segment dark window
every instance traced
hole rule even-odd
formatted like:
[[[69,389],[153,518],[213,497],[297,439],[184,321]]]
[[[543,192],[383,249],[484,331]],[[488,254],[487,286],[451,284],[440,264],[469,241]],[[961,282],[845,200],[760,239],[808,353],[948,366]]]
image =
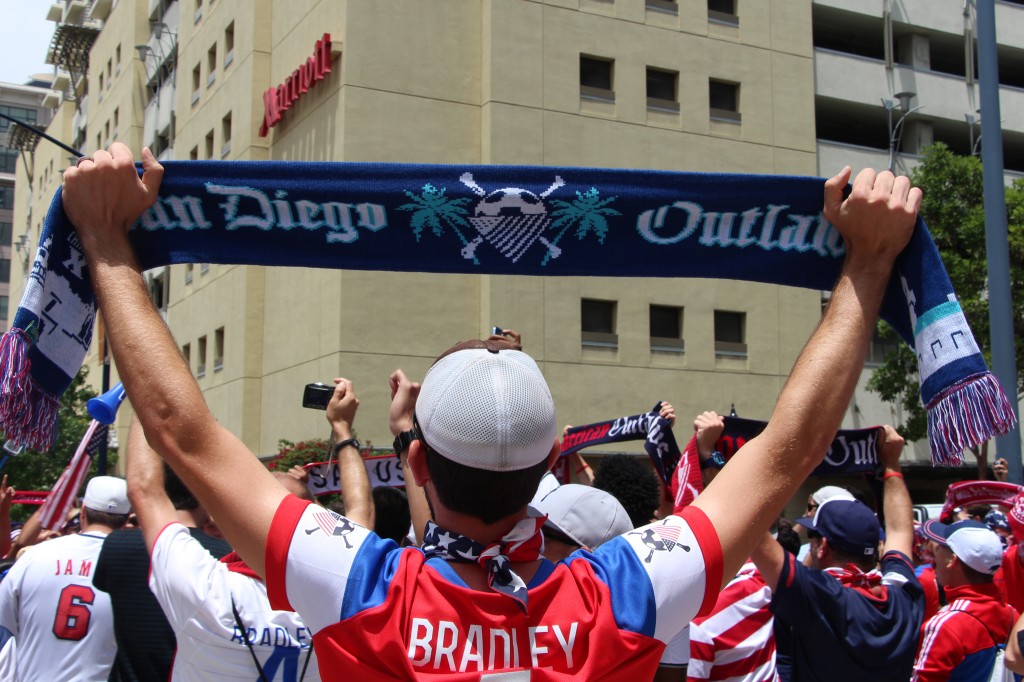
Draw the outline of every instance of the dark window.
[[[715,310],[714,315],[715,353],[735,355],[746,355],[747,349],[745,335],[745,313],[738,312]]]
[[[224,351],[224,328],[222,327],[215,331],[215,341],[213,367],[215,372],[221,370],[223,367]]]
[[[866,360],[866,364],[871,365],[879,365],[883,363],[886,355],[890,352],[898,350],[900,342],[895,339],[895,332],[890,332],[894,338],[888,340],[882,337],[876,326],[869,348],[868,354]]]
[[[616,321],[616,302],[590,299],[581,299],[581,338],[584,345],[617,346]]]
[[[8,115],[26,123],[33,124],[36,122],[36,110],[16,106],[0,105],[0,113]],[[0,132],[6,131],[10,125],[10,121],[6,119],[0,119]]]
[[[739,84],[714,80],[709,80],[709,94],[710,114],[713,119],[735,122],[740,122],[739,103]]]
[[[657,106],[674,105],[674,109],[678,111],[677,100],[678,72],[658,69],[647,67],[646,75],[648,106]]]
[[[581,96],[605,99],[614,99],[613,82],[613,73],[614,61],[610,60],[591,57],[580,55],[580,80]]]
[[[732,24],[738,24],[738,16],[736,10],[737,0],[708,0],[707,4],[709,20]]]
[[[9,302],[9,296],[0,296],[0,326],[6,327],[6,322],[8,314]]]
[[[0,172],[11,173],[15,172],[17,165],[17,161],[19,154],[18,150],[13,149],[9,149],[5,147],[0,147]]]
[[[12,223],[6,222],[0,222],[0,246],[5,246],[10,247],[12,243],[12,236],[13,228]]]
[[[206,362],[207,340],[206,335],[198,338],[197,351],[198,355],[197,362],[196,376],[201,377],[205,375],[206,371]]]
[[[14,191],[13,187],[0,187],[0,208],[14,208]]]
[[[0,258],[0,282],[8,283],[10,279],[10,270],[11,262],[9,258]]]
[[[649,310],[650,346],[655,350],[681,351],[683,347],[682,327],[683,323],[683,307],[657,305],[651,304]]]

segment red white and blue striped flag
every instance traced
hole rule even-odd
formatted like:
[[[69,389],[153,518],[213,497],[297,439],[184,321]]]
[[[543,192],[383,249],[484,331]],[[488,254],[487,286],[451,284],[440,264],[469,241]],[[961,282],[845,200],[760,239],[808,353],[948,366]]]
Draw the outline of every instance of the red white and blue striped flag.
[[[109,427],[92,420],[75,453],[64,472],[60,476],[40,510],[40,519],[43,529],[58,530],[63,527],[67,514],[74,502],[90,467],[93,456],[107,439]]]

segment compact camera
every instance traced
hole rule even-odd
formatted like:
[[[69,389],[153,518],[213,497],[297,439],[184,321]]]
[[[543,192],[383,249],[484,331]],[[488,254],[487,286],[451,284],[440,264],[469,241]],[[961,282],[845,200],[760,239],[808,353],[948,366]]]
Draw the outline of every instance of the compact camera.
[[[317,382],[308,384],[304,387],[302,406],[306,408],[326,410],[336,387]]]

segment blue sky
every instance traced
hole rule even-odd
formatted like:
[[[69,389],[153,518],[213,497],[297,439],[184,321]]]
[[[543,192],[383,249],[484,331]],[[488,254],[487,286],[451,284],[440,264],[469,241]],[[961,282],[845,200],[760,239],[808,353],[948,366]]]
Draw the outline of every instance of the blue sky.
[[[45,56],[56,25],[45,18],[51,2],[47,0],[0,0],[0,17],[4,17],[0,24],[0,81],[20,84],[28,80],[33,73],[51,73],[53,67],[45,63]]]

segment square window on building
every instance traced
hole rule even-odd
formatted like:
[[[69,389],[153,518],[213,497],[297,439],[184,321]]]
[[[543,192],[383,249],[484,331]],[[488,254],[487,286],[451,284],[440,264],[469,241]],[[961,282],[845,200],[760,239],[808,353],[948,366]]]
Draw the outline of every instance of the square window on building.
[[[215,331],[215,340],[213,366],[214,372],[220,371],[223,367],[224,351],[224,328],[222,327]]]
[[[212,159],[214,155],[214,131],[210,130],[207,134],[205,138],[205,159]]]
[[[13,224],[9,222],[0,222],[0,246],[10,247],[12,243]]]
[[[0,208],[14,209],[14,191],[13,187],[4,186],[6,187],[0,187]]]
[[[580,55],[580,97],[605,101],[614,101],[613,78],[614,60],[588,56]]]
[[[235,37],[234,30],[234,22],[231,22],[225,30],[224,39],[224,50],[225,50],[223,67],[226,68],[233,60],[234,41]]]
[[[746,314],[741,312],[714,310],[714,333],[716,354],[723,355],[739,355],[746,356],[747,350],[745,335],[745,328]]]
[[[191,284],[193,280],[194,267],[194,263],[186,263],[185,265],[184,278],[185,284]]]
[[[0,172],[9,173],[15,173],[19,154],[18,150],[5,148],[7,147],[0,146]]]
[[[737,10],[737,6],[738,0],[707,0],[708,14],[709,20],[719,23],[723,23],[733,25],[738,25],[739,21]]]
[[[649,309],[649,320],[650,346],[652,350],[676,352],[682,352],[684,348],[682,331],[683,331],[683,307],[650,304]]]
[[[198,338],[197,349],[197,361],[196,376],[201,377],[205,376],[206,370],[207,336],[202,336]]]
[[[732,122],[737,123],[741,122],[740,106],[740,86],[736,83],[711,79],[709,83],[709,93],[710,115],[713,120]]]
[[[149,277],[148,284],[151,300],[156,308],[166,313],[166,311],[169,300],[169,288],[167,276],[169,268],[165,268],[158,273]]]
[[[0,282],[7,283],[10,281],[10,272],[11,260],[7,257],[0,257]]]
[[[581,299],[581,337],[582,345],[589,346],[617,347],[618,343],[616,328],[616,301],[589,299]]]
[[[679,108],[677,86],[678,88],[678,72],[647,67],[646,73],[647,103],[648,108],[666,111],[678,114]]]
[[[232,112],[227,112],[229,113],[222,118],[222,138],[221,158],[225,158],[231,153],[232,127]]]
[[[198,23],[202,18],[202,0],[195,0],[194,17],[194,23]]]
[[[191,371],[191,344],[183,344],[182,349],[182,356]]]
[[[197,145],[190,150],[189,157],[190,160],[199,160],[199,149]]]

